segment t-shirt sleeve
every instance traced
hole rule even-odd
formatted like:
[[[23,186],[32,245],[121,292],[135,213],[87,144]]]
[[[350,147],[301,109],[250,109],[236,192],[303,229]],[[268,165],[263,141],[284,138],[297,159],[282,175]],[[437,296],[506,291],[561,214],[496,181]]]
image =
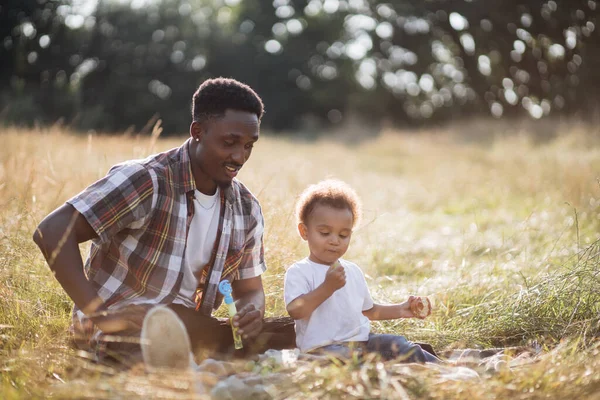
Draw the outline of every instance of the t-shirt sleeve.
[[[284,300],[286,306],[294,300],[301,296],[310,292],[311,290],[308,280],[299,268],[292,266],[286,272],[284,280]]]
[[[119,232],[125,228],[140,227],[150,217],[153,206],[155,194],[155,183],[152,174],[142,165],[137,163],[119,164],[112,168],[106,176],[91,185],[78,194],[67,201],[80,213],[85,217],[87,221],[94,230],[102,243],[107,243]]]
[[[259,276],[266,271],[266,265],[264,255],[264,245],[263,241],[264,229],[264,220],[261,208],[257,202],[252,209],[251,218],[254,222],[253,226],[248,232],[246,236],[246,240],[241,258],[239,271],[239,279],[247,279]]]
[[[374,302],[370,294],[367,283],[365,279],[364,274],[361,269],[357,266],[358,272],[360,273],[364,296],[363,294],[363,304],[362,311],[366,311],[374,307]]]

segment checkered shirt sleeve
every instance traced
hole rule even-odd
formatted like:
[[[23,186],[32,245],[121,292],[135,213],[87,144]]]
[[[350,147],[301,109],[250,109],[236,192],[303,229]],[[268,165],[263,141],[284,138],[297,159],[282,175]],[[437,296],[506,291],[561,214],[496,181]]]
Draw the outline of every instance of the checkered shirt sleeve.
[[[245,245],[242,251],[242,256],[239,269],[239,279],[249,279],[260,275],[266,271],[266,266],[264,258],[264,247],[263,243],[264,225],[264,221],[261,209],[258,202],[254,202],[252,209],[251,214],[244,217],[249,219],[250,228],[247,232]]]
[[[127,163],[114,166],[105,177],[99,180],[66,202],[83,215],[94,230],[102,243],[107,243],[119,232],[126,228],[132,228],[141,227],[151,216],[155,200],[155,178],[152,173],[139,163]]]

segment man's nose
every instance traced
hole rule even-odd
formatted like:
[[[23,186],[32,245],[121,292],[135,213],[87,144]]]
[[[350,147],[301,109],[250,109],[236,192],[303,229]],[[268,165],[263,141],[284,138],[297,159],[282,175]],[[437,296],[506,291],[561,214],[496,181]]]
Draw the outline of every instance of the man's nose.
[[[232,157],[233,161],[240,165],[244,164],[246,160],[246,153],[244,149],[243,148],[241,149],[237,149],[233,152]]]

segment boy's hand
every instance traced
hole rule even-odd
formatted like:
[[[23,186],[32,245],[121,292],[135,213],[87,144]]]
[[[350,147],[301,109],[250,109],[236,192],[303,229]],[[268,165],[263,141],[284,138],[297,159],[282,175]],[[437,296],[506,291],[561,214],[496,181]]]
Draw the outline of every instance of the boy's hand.
[[[332,293],[345,286],[346,282],[346,276],[344,267],[337,261],[332,264],[327,272],[325,279],[324,284]]]
[[[410,296],[409,295],[408,304],[410,312],[414,318],[424,319],[430,315],[432,310],[432,306],[431,302],[428,297]]]

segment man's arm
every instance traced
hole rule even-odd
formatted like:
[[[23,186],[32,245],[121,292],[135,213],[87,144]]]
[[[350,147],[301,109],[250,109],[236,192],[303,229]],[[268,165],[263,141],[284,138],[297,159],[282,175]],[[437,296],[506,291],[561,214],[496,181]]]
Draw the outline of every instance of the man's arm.
[[[152,174],[142,165],[135,162],[114,166],[105,177],[97,181],[46,217],[40,224],[34,235],[33,239],[40,248],[56,278],[77,307],[85,313],[104,332],[114,332],[129,328],[141,327],[139,316],[135,313],[106,314],[103,300],[99,297],[94,285],[86,277],[78,244],[97,237],[103,243],[110,241],[118,232],[134,223],[151,216],[155,190],[155,182]]]
[[[255,337],[261,332],[263,324],[263,320],[265,309],[265,296],[261,276],[246,279],[236,280],[232,282],[233,296],[236,300],[236,307],[238,311],[233,320],[234,325],[239,327],[239,333],[244,338],[251,338]]]
[[[40,224],[33,235],[33,239],[42,252],[56,278],[68,295],[82,312],[88,316],[92,315],[91,320],[104,332],[109,333],[121,331],[141,324],[139,320],[133,323],[134,319],[124,315],[117,316],[111,315],[93,315],[104,311],[104,303],[84,273],[83,263],[79,249],[78,244],[98,237],[83,215],[76,210],[72,205],[65,203],[46,217]]]
[[[33,235],[33,239],[42,252],[56,278],[77,307],[87,314],[95,312],[103,303],[84,273],[82,260],[78,244],[96,238],[96,234],[83,215],[78,212],[72,205],[65,203],[46,217],[40,224]]]

